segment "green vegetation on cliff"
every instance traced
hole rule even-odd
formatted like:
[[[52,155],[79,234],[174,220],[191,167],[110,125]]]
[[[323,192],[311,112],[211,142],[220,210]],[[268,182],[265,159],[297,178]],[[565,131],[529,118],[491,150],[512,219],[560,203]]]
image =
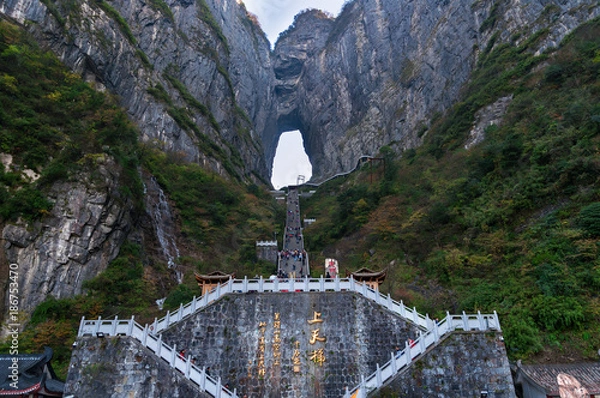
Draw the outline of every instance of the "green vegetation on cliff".
[[[200,20],[207,24],[217,37],[224,47],[227,53],[231,52],[230,51],[229,46],[226,36],[224,35],[220,26],[213,15],[208,5],[205,0],[198,0],[197,4],[199,8],[198,16]]]
[[[180,128],[195,135],[198,140],[197,144],[200,149],[205,155],[219,160],[230,176],[240,179],[238,172],[236,170],[235,166],[242,167],[242,161],[239,151],[229,143],[225,142],[229,149],[229,153],[216,143],[204,132],[200,128],[195,121],[194,109],[200,112],[200,114],[207,118],[215,132],[219,133],[221,128],[213,115],[207,107],[191,95],[183,83],[167,72],[163,72],[163,76],[180,94],[187,105],[186,107],[180,107],[176,106],[166,90],[159,82],[147,90],[150,95],[167,105],[167,113],[173,118]]]
[[[535,359],[547,356],[557,360],[593,358],[600,343],[600,161],[600,24],[596,19],[568,37],[560,49],[534,57],[530,48],[547,33],[542,31],[525,42],[497,45],[494,37],[482,53],[476,70],[461,102],[443,116],[433,117],[422,148],[407,150],[398,161],[389,147],[381,148],[383,162],[322,186],[314,197],[302,205],[303,212],[319,221],[304,231],[315,274],[324,257],[338,256],[344,269],[388,267],[389,275],[383,290],[433,316],[442,317],[445,311],[499,312],[511,358]],[[124,194],[141,204],[140,168],[154,175],[174,207],[182,255],[176,262],[184,271],[184,283],[175,288],[157,283],[170,278],[168,267],[150,258],[146,247],[127,243],[102,274],[86,283],[84,295],[62,300],[49,299],[37,308],[21,341],[23,350],[39,351],[45,343],[54,347],[63,376],[80,317],[140,315],[142,323],[159,314],[153,300],[169,293],[165,306],[172,308],[198,294],[192,272],[233,271],[240,276],[273,273],[274,265],[256,259],[255,241],[270,239],[286,215],[258,186],[245,186],[181,160],[178,155],[138,145],[136,131],[111,97],[100,93],[61,66],[55,57],[38,49],[12,25],[1,22],[0,31],[0,153],[12,155],[12,165],[0,171],[0,216],[3,222],[20,217],[31,220],[43,218],[52,208],[44,193],[55,182],[75,177],[79,171],[93,172],[99,158],[110,156],[118,161]],[[468,150],[463,148],[478,110],[509,94],[513,97],[502,125],[487,127],[484,141]],[[185,129],[204,139],[190,112],[174,105],[163,87],[157,84],[149,92],[169,105],[168,112]],[[233,151],[229,154],[207,138],[199,145],[236,178],[233,165],[242,159]],[[193,98],[174,76],[164,76],[188,104],[207,118],[217,132],[220,128],[205,106]],[[21,172],[27,168],[41,176],[33,182]],[[123,23],[105,2],[99,2],[119,23]],[[153,7],[163,8],[163,1],[152,1]],[[210,15],[201,1],[203,15]]]
[[[176,261],[184,274],[184,284],[176,286],[172,272],[161,258],[153,258],[151,243],[142,244],[126,241],[120,249],[119,256],[108,264],[106,270],[83,284],[84,294],[64,299],[47,298],[34,312],[30,320],[23,318],[26,328],[20,335],[20,352],[41,352],[44,345],[51,346],[56,354],[52,362],[60,376],[65,377],[74,341],[81,317],[128,318],[134,315],[139,322],[145,323],[163,315],[154,301],[168,295],[165,308],[173,308],[199,294],[193,273],[220,270],[250,275],[274,273],[274,265],[257,259],[255,241],[272,238],[278,220],[284,219],[270,195],[256,185],[243,185],[181,160],[177,153],[165,153],[137,142],[138,132],[112,97],[96,91],[79,76],[68,71],[51,53],[42,51],[20,28],[0,20],[0,152],[12,156],[12,164],[0,168],[0,228],[18,218],[43,221],[53,207],[47,196],[53,184],[91,174],[90,183],[94,183],[95,170],[108,157],[115,158],[121,198],[137,203],[137,218],[143,218],[143,186],[139,170],[152,172],[171,201],[180,233],[178,239],[182,257]],[[37,180],[27,177],[22,170],[30,170],[40,175]],[[183,96],[190,96],[183,88],[177,87]],[[154,95],[167,95],[158,87]],[[194,106],[202,107],[189,98],[185,98]],[[138,234],[145,226],[135,225]],[[222,159],[229,160],[220,148]],[[232,162],[240,162],[239,153]]]
[[[72,178],[80,171],[92,171],[103,156],[112,156],[122,166],[121,179],[123,193],[138,202],[141,197],[142,187],[137,171],[139,161],[137,153],[137,134],[124,111],[117,107],[116,102],[105,94],[97,92],[78,76],[68,71],[52,53],[40,51],[18,28],[5,22],[0,22],[0,123],[0,153],[5,154],[5,166],[0,168],[0,217],[5,220],[21,217],[31,220],[40,218],[50,210],[51,204],[45,197],[43,191],[56,181]],[[30,178],[25,174],[24,170],[30,170]],[[39,175],[38,180],[32,173]]]
[[[120,14],[117,10],[104,0],[100,0],[95,3],[105,12],[105,13],[117,23],[121,32],[127,39],[132,46],[136,48],[136,54],[140,59],[145,67],[152,68],[152,64],[143,50],[139,48],[137,40],[133,34],[126,20]],[[154,2],[153,6],[156,7],[157,6],[157,2]]]
[[[132,200],[141,211],[142,183],[138,172],[139,164],[137,132],[123,111],[110,96],[96,91],[79,76],[68,71],[53,54],[40,50],[20,28],[0,20],[0,144],[0,150],[5,164],[0,169],[0,221],[2,226],[19,218],[30,221],[43,219],[53,208],[46,195],[54,183],[78,179],[83,175],[91,175],[90,183],[95,183],[95,171],[100,163],[104,164],[107,157],[115,158],[117,165],[112,172],[119,177],[120,195],[123,200]],[[25,331],[19,337],[19,352],[42,352],[44,344],[51,346],[55,351],[54,363],[59,374],[65,376],[70,357],[70,347],[75,338],[81,316],[144,314],[145,308],[151,308],[153,291],[142,278],[139,252],[125,246],[118,257],[103,274],[88,282],[86,287],[92,294],[61,300],[50,298],[36,309]]]
[[[320,264],[321,257],[342,253],[341,264],[351,270],[363,266],[379,269],[387,266],[390,273],[383,289],[423,311],[442,318],[445,312],[499,312],[510,357],[534,360],[547,357],[555,361],[596,359],[600,339],[600,96],[600,20],[594,20],[567,37],[559,49],[535,57],[529,48],[546,33],[540,32],[522,44],[494,44],[494,38],[483,53],[462,101],[442,117],[434,117],[422,148],[406,151],[399,161],[388,161],[372,171],[367,167],[351,177],[330,182],[302,207],[319,221],[304,231],[315,264]],[[486,128],[484,141],[468,150],[463,148],[478,110],[509,94],[514,96],[501,125]]]
[[[138,317],[138,321],[151,319],[159,314],[154,304],[153,295],[156,289],[143,276],[143,267],[141,263],[141,247],[126,242],[121,249],[120,255],[113,261],[103,273],[85,283],[86,294],[60,300],[50,297],[36,308],[25,330],[19,336],[19,352],[41,352],[44,346],[50,346],[54,349],[53,366],[59,377],[66,378],[71,355],[72,344],[76,339],[80,321],[83,316],[89,319],[95,319],[99,316],[112,319],[116,316],[122,319],[130,318],[133,314]],[[0,352],[7,352],[6,347],[10,347],[10,341],[0,345]]]
[[[239,275],[269,274],[275,272],[274,265],[260,261],[256,257],[255,241],[260,240],[269,240],[277,229],[277,222],[283,222],[285,216],[281,214],[283,210],[276,205],[273,198],[255,185],[246,187],[227,180],[196,165],[180,161],[174,154],[166,154],[151,150],[144,157],[145,167],[153,174],[172,202],[181,225],[181,234],[189,250],[189,255],[181,259],[184,264],[191,265],[199,272],[210,272],[218,269],[227,272],[235,272]],[[189,274],[191,282],[194,276]]]

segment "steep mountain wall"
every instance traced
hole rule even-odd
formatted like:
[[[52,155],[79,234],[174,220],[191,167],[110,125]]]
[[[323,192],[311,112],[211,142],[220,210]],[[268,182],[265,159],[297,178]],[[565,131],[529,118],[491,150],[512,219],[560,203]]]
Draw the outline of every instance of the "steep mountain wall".
[[[600,3],[590,0],[522,0],[440,1],[356,0],[347,4],[335,20],[316,10],[299,15],[290,29],[280,38],[273,53],[261,29],[249,18],[244,6],[233,0],[115,0],[59,1],[43,0],[0,0],[0,13],[21,22],[44,47],[52,50],[70,67],[100,88],[115,93],[139,128],[142,140],[230,177],[247,181],[268,180],[279,134],[292,129],[302,130],[315,181],[352,168],[360,155],[375,155],[381,146],[390,145],[398,151],[420,145],[433,115],[455,104],[476,63],[478,56],[490,43],[522,42],[540,29],[548,29],[537,51],[556,45],[571,29],[600,14]],[[83,182],[56,186],[51,195],[56,207],[41,225],[9,225],[2,230],[6,246],[2,266],[14,261],[23,265],[22,292],[30,301],[24,304],[24,311],[32,308],[49,294],[62,298],[80,291],[83,281],[104,269],[131,228],[128,207],[117,200],[118,184],[108,183],[92,189]]]
[[[347,4],[335,20],[324,21],[324,15],[312,10],[296,18],[295,25],[278,40],[274,52],[278,109],[278,133],[294,128],[302,130],[307,153],[313,165],[313,180],[318,181],[339,172],[352,169],[361,155],[376,155],[380,146],[389,145],[399,151],[420,145],[432,116],[437,112],[442,112],[459,99],[461,89],[468,80],[479,55],[492,39],[497,43],[525,40],[541,29],[550,30],[538,49],[556,46],[566,34],[581,23],[600,14],[598,3],[593,1],[551,1],[525,0],[503,1],[437,1],[357,0]],[[269,157],[273,139],[267,137],[265,146]]]
[[[119,193],[121,186],[119,181],[120,169],[110,157],[106,156],[97,160],[98,166],[95,175],[85,172],[79,173],[72,181],[58,182],[53,185],[48,196],[54,205],[50,213],[41,221],[30,224],[22,222],[7,225],[2,229],[3,253],[2,269],[8,264],[16,264],[19,304],[19,310],[30,314],[49,294],[57,299],[71,297],[82,292],[82,283],[105,269],[108,263],[117,256],[120,246],[132,228],[133,223],[132,214],[133,204]],[[1,286],[0,291],[4,292],[5,286]]]
[[[314,10],[299,15],[290,29],[278,40],[273,54],[262,31],[248,16],[243,4],[229,0],[110,1],[58,2],[35,0],[0,0],[0,12],[26,23],[39,40],[58,54],[70,67],[119,95],[132,118],[140,125],[144,141],[157,142],[166,150],[181,152],[189,160],[199,162],[224,174],[257,175],[267,181],[280,133],[300,128],[313,169],[313,180],[321,180],[338,172],[351,169],[361,155],[375,155],[380,147],[387,144],[399,151],[420,145],[433,115],[455,104],[480,54],[490,43],[520,42],[543,29],[549,29],[538,51],[554,46],[577,25],[598,15],[598,3],[591,0],[544,1],[540,0],[425,1],[357,0],[348,3],[336,20]],[[159,83],[168,93],[151,90]]]
[[[0,13],[22,23],[42,46],[53,51],[64,63],[98,88],[116,94],[132,120],[138,125],[142,141],[218,172],[227,177],[248,181],[267,180],[269,174],[259,139],[263,131],[276,128],[270,113],[273,73],[270,62],[270,45],[259,27],[250,20],[243,5],[228,0],[188,1],[57,1],[1,0]],[[0,256],[0,268],[8,276],[8,264],[15,263],[19,266],[20,311],[30,312],[49,295],[62,299],[82,292],[82,283],[100,273],[119,252],[119,247],[130,231],[141,228],[131,217],[132,204],[120,199],[119,171],[117,167],[98,165],[102,181],[83,174],[68,182],[54,184],[48,196],[54,204],[51,213],[33,226],[24,222],[6,225],[2,232],[4,249]]]
[[[71,68],[119,96],[122,104],[139,127],[144,141],[158,144],[166,150],[182,153],[187,160],[201,163],[225,175],[237,174],[246,178],[252,173],[266,179],[268,172],[258,137],[269,125],[274,126],[269,120],[272,73],[269,55],[270,46],[262,31],[248,19],[245,7],[228,0],[150,2],[140,1],[84,1],[80,2],[5,0],[0,2],[0,12],[25,24],[43,45],[50,48]]]
[[[577,25],[598,15],[598,3],[593,1],[549,1],[531,0],[430,2],[385,0],[348,2],[336,20],[314,10],[299,15],[290,29],[278,41],[273,55],[263,33],[248,17],[243,5],[228,0],[147,2],[140,1],[84,2],[78,5],[67,2],[5,0],[0,3],[0,11],[22,22],[32,21],[30,28],[70,66],[121,96],[123,104],[141,128],[144,141],[159,141],[165,149],[184,153],[189,160],[200,162],[222,172],[255,173],[268,180],[279,134],[292,129],[301,129],[316,181],[353,167],[360,155],[375,155],[381,146],[390,145],[399,150],[420,145],[432,115],[443,111],[457,101],[461,89],[468,80],[479,54],[492,39],[497,43],[525,40],[540,29],[550,29],[539,50],[555,45]],[[181,82],[191,96],[208,109],[197,110],[175,86]],[[167,90],[170,104],[158,95],[147,92],[158,83]],[[191,128],[180,116],[184,114],[198,126]],[[213,143],[219,148],[215,154]]]

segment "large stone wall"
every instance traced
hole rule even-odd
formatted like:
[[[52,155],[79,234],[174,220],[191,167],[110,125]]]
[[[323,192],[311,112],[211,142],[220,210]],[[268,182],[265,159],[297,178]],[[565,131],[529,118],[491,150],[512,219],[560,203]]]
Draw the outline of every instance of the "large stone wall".
[[[228,296],[163,333],[163,342],[186,350],[186,354],[196,357],[198,366],[211,367],[211,374],[222,378],[223,383],[250,397],[342,397],[345,387],[352,388],[360,382],[360,375],[368,375],[376,370],[377,365],[386,363],[396,346],[404,346],[405,340],[418,336],[418,328],[363,297],[350,293],[285,293],[237,294]]]
[[[274,264],[278,264],[278,249],[276,240],[269,242],[257,242],[256,247],[256,254],[258,259],[268,261]]]
[[[501,333],[457,332],[448,337],[443,343],[428,352],[405,372],[396,377],[393,382],[373,396],[380,398],[390,397],[403,398],[480,398],[483,391],[487,392],[487,398],[515,398],[515,392],[505,347]]]
[[[210,398],[210,395],[201,392],[179,372],[175,371],[164,361],[160,360],[148,349],[144,347],[135,339],[128,337],[114,337],[106,338],[84,337],[77,340],[77,345],[72,356],[65,388],[65,397],[71,395],[78,398],[157,398],[161,397],[180,398]]]
[[[209,368],[210,375],[242,397],[262,398],[267,397],[303,398],[342,397],[347,386],[350,390],[360,383],[362,376],[368,376],[389,360],[392,352],[418,336],[419,328],[360,295],[348,292],[266,293],[230,294],[176,324],[162,333],[162,341],[194,358],[197,366]],[[452,334],[430,349],[381,390],[371,392],[370,396],[416,398],[479,398],[482,391],[487,391],[487,398],[515,398],[515,392],[501,332],[464,332],[460,331]],[[104,397],[117,398],[206,397],[192,383],[133,339],[122,337],[99,338],[85,337],[79,339],[72,358],[66,385],[66,395],[71,394],[79,398]]]

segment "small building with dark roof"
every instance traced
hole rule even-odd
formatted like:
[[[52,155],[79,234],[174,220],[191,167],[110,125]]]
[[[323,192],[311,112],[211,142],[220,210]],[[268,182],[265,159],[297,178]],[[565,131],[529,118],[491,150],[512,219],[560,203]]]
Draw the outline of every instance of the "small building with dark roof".
[[[364,267],[356,271],[350,273],[354,280],[359,282],[364,283],[373,289],[378,289],[385,279],[387,271],[386,269],[379,271],[374,271]]]
[[[28,354],[8,355],[4,354],[0,355],[0,397],[23,398],[34,398],[63,397],[64,387],[64,383],[58,379],[50,363],[53,355],[53,350],[49,347],[45,347],[44,353],[38,354]]]
[[[221,271],[215,271],[206,275],[195,273],[195,278],[198,284],[198,286],[202,288],[202,296],[209,292],[213,289],[219,284],[223,284],[227,282],[231,279],[235,278],[235,273],[228,274]]]
[[[587,397],[594,398],[600,398],[600,363],[555,364],[549,365],[524,365],[519,361],[514,369],[514,377],[517,395],[521,398],[560,398],[560,388],[558,378],[560,374],[569,376],[578,381],[581,386],[587,391]]]

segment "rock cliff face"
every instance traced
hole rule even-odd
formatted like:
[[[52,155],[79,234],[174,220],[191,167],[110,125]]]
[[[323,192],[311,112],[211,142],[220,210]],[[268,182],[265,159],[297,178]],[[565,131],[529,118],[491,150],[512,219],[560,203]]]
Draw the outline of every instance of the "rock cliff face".
[[[592,1],[555,1],[523,0],[501,1],[437,1],[357,0],[347,4],[336,20],[329,20],[321,13],[310,11],[296,18],[295,25],[278,40],[274,52],[274,62],[278,108],[278,134],[291,128],[300,129],[303,135],[307,153],[313,165],[313,180],[318,181],[339,172],[352,169],[361,155],[376,155],[381,146],[389,145],[399,151],[420,145],[430,119],[435,112],[442,112],[459,99],[460,90],[468,80],[479,54],[493,37],[496,43],[508,42],[519,33],[522,41],[538,30],[548,28],[549,32],[539,49],[556,46],[567,33],[584,21],[599,15],[599,3]],[[265,146],[269,157],[273,140],[267,138]]]
[[[246,181],[267,180],[280,133],[300,128],[313,169],[313,180],[318,181],[353,167],[361,155],[374,155],[386,144],[399,151],[420,145],[432,116],[456,103],[481,51],[492,42],[523,41],[542,28],[548,30],[537,51],[554,46],[576,26],[600,14],[600,2],[589,0],[445,0],[433,2],[422,0],[356,0],[348,2],[335,20],[314,9],[300,14],[287,32],[280,37],[273,52],[263,33],[248,15],[243,4],[230,0],[86,0],[77,2],[62,0],[0,0],[0,13],[21,22],[43,46],[53,50],[67,65],[100,88],[114,92],[139,128],[142,140],[223,174]],[[21,265],[24,310],[29,310],[50,294],[61,298],[80,292],[82,282],[104,269],[131,228],[128,204],[118,201],[118,185],[107,170],[105,184],[96,189],[82,181],[54,185],[51,196],[56,206],[44,222],[34,226],[7,225],[2,232],[6,247],[1,263],[15,262]]]
[[[49,47],[70,67],[92,81],[118,95],[131,117],[139,125],[143,141],[157,143],[166,150],[180,152],[190,161],[199,162],[225,175],[237,175],[248,178],[252,173],[265,178],[268,173],[258,136],[273,123],[269,120],[271,97],[272,70],[269,56],[270,46],[263,33],[248,18],[245,8],[234,1],[223,0],[193,1],[107,1],[57,2],[21,0],[0,0],[0,12],[22,23],[27,22],[29,29],[43,45]]]
[[[81,173],[72,181],[55,183],[51,189],[49,197],[54,203],[51,213],[41,221],[31,225],[20,223],[6,225],[1,232],[4,243],[4,254],[8,263],[17,265],[19,287],[20,311],[30,312],[50,294],[57,299],[69,297],[81,293],[83,282],[95,276],[106,268],[109,261],[115,258],[123,241],[132,227],[131,212],[133,205],[119,194],[119,169],[110,158],[106,157],[98,161],[97,171],[93,177],[87,173]]]
[[[203,165],[228,177],[249,181],[268,180],[269,171],[264,160],[260,137],[263,132],[275,128],[275,119],[271,117],[273,72],[270,62],[270,45],[261,30],[250,20],[244,7],[236,2],[227,0],[173,1],[60,1],[0,0],[0,13],[22,23],[43,47],[51,49],[64,63],[98,88],[116,94],[134,122],[139,126],[142,141]],[[82,283],[100,273],[117,254],[129,231],[141,227],[131,223],[131,204],[119,199],[118,173],[114,168],[98,166],[103,181],[99,184],[88,175],[79,175],[78,180],[55,184],[48,198],[54,203],[52,213],[34,226],[23,223],[5,226],[2,232],[5,248],[1,254],[0,268],[5,269],[11,262],[19,265],[20,310],[29,313],[49,295],[62,299],[82,292]],[[164,262],[173,260],[170,246]],[[155,232],[160,236],[161,226],[153,225]],[[150,219],[157,212],[149,208]]]
[[[227,175],[268,177],[280,133],[300,128],[313,169],[313,180],[317,181],[352,168],[361,155],[375,155],[381,146],[390,145],[398,151],[420,145],[433,114],[446,110],[457,100],[474,67],[479,54],[493,38],[495,43],[524,40],[543,28],[549,30],[538,51],[557,45],[566,34],[583,22],[599,15],[600,6],[593,0],[526,0],[438,1],[356,0],[348,3],[336,19],[313,9],[297,16],[293,25],[279,38],[273,53],[261,29],[249,18],[244,5],[232,0],[105,1],[55,2],[36,0],[1,0],[0,12],[27,24],[41,42],[56,52],[67,65],[122,97],[122,103],[140,127],[143,140],[158,143],[166,150],[182,152],[188,160],[198,162]]]

